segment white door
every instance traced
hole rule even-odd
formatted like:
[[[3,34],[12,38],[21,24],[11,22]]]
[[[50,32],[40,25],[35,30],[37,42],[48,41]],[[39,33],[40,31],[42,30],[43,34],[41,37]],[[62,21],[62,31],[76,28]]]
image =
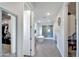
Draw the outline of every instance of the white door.
[[[2,56],[2,11],[0,9],[0,56]]]
[[[23,23],[24,21],[23,26],[24,26],[23,29],[23,54],[26,55],[30,55],[30,46],[31,48],[30,41],[30,10],[26,10],[25,12],[24,10],[24,19]]]

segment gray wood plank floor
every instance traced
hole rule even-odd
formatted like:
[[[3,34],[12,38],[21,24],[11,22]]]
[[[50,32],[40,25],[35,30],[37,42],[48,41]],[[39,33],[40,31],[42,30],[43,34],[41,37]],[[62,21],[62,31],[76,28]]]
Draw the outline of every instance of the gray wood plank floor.
[[[48,39],[45,40],[41,43],[36,41],[36,45],[35,56],[33,57],[61,57],[61,55],[59,51],[56,46],[56,44],[54,40],[46,40]]]

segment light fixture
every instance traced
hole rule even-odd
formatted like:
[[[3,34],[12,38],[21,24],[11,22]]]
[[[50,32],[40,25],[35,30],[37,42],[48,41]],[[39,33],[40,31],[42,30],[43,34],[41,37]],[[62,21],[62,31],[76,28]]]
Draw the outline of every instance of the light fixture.
[[[11,14],[6,14],[9,16],[11,16]]]
[[[48,16],[51,14],[48,12],[45,14]]]
[[[50,29],[48,29],[48,32],[50,32]]]

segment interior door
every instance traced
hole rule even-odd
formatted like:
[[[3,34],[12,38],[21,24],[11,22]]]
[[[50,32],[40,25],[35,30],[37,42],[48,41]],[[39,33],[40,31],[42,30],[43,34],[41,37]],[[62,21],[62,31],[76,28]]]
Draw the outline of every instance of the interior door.
[[[0,10],[0,56],[2,56],[2,10]]]

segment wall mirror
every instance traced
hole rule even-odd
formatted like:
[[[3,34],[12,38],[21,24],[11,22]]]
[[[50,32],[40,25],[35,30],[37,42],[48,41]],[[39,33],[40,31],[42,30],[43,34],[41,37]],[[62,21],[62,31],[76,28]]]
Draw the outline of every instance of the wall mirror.
[[[62,18],[58,17],[58,26],[62,25],[61,24],[61,19]]]

